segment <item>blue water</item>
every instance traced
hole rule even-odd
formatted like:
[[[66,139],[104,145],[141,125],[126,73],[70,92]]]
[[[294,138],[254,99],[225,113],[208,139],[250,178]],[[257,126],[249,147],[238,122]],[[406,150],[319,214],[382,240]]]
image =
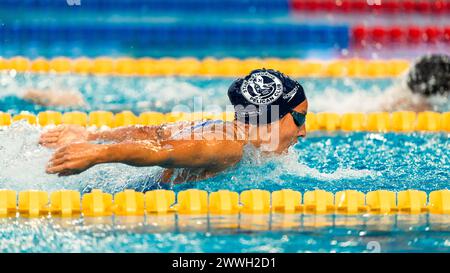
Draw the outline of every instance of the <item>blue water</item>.
[[[375,216],[371,217],[325,216],[273,215],[272,219],[246,215],[240,217],[241,228],[216,228],[220,224],[226,223],[231,224],[238,222],[233,218],[223,219],[201,217],[186,219],[173,216],[152,217],[133,219],[116,218],[94,219],[11,219],[0,219],[0,252],[232,252],[236,253],[265,252],[273,253],[278,252],[450,252],[449,232],[450,218],[437,215],[404,216]],[[246,227],[242,222],[253,223],[253,228]],[[289,228],[282,226],[289,224]]]
[[[315,132],[302,139],[284,155],[279,157],[264,157],[248,146],[244,158],[238,165],[211,179],[178,185],[158,184],[156,180],[162,169],[158,167],[137,168],[119,164],[98,165],[79,175],[67,177],[60,177],[46,174],[44,168],[53,151],[37,144],[40,129],[21,122],[0,130],[0,187],[16,190],[37,189],[48,191],[71,189],[87,192],[96,187],[112,194],[128,188],[144,191],[157,188],[167,188],[178,191],[189,188],[196,188],[211,191],[226,189],[237,191],[256,188],[272,191],[284,188],[291,188],[302,192],[315,189],[322,189],[334,192],[347,189],[354,189],[364,192],[380,189],[394,190],[415,189],[430,191],[449,188],[450,174],[450,143],[447,134],[413,133],[409,134],[349,133],[333,133]],[[264,252],[358,252],[367,251],[398,252],[403,251],[450,252],[450,217],[424,214],[413,216],[345,216],[277,215],[255,216],[241,215],[239,219],[200,216],[196,218],[176,216],[138,218],[70,219],[26,219],[22,218],[0,219],[0,252]],[[14,114],[22,110],[36,112],[51,108],[38,107],[20,99],[20,93],[29,88],[68,90],[78,90],[84,95],[89,105],[86,110],[101,109],[115,111],[130,109],[137,113],[149,110],[168,112],[181,104],[191,108],[216,104],[223,107],[227,104],[225,90],[232,79],[107,77],[56,75],[40,75],[1,73],[0,78],[0,111],[8,110]],[[331,110],[341,112],[380,108],[376,103],[395,82],[391,79],[365,80],[335,79],[300,79],[307,92],[311,111]],[[448,107],[448,101],[443,101],[440,107]]]
[[[0,111],[7,111],[13,114],[23,111],[29,111],[35,113],[46,110],[57,110],[61,111],[78,110],[90,111],[97,110],[105,110],[116,112],[130,110],[138,114],[145,111],[171,112],[183,105],[185,111],[206,111],[216,106],[225,111],[228,104],[227,90],[234,78],[182,77],[126,77],[49,74],[19,73],[4,71],[0,71]],[[372,79],[326,78],[298,78],[299,82],[304,86],[309,102],[309,110],[315,112],[325,111],[344,112],[363,112],[380,111],[386,98],[386,91],[397,86],[400,80],[389,78]],[[24,92],[31,89],[61,91],[77,91],[81,93],[89,106],[82,108],[72,108],[44,107],[24,101],[21,97]],[[438,98],[435,103],[435,111],[450,111],[450,104],[447,98]]]

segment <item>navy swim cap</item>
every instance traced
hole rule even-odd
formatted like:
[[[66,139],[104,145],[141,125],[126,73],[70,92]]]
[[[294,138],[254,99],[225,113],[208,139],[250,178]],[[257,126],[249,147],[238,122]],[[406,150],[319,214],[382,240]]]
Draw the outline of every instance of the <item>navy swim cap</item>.
[[[275,70],[265,68],[254,70],[244,78],[239,78],[232,83],[228,90],[228,96],[235,109],[235,118],[246,123],[257,124],[264,124],[271,123],[282,118],[306,99],[303,87],[299,83],[280,72]]]
[[[426,55],[417,60],[408,73],[407,84],[411,91],[422,95],[426,97],[437,94],[444,95],[448,95],[450,92],[450,56],[443,54],[434,54],[430,55]]]

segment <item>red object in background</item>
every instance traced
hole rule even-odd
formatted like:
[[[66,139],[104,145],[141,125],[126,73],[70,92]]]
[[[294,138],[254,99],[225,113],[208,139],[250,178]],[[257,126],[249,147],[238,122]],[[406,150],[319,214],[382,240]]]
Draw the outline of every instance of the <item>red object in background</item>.
[[[419,0],[421,1],[416,1],[415,6],[415,8],[416,12],[421,13],[429,13],[431,10],[431,6],[434,1],[426,0]]]
[[[349,4],[349,8],[352,12],[356,12],[361,13],[366,11],[370,8],[369,7],[366,1],[350,1]]]
[[[405,30],[400,27],[394,27],[389,30],[389,37],[391,42],[401,42],[405,40]]]
[[[290,7],[294,10],[304,10],[304,3],[303,1],[295,0],[291,0],[290,3]]]
[[[440,40],[441,32],[437,27],[427,27],[425,30],[426,41],[430,43],[434,43]]]
[[[347,13],[351,11],[351,9],[349,8],[351,8],[349,0],[341,0],[339,5],[337,5],[337,10],[343,13]]]
[[[446,11],[450,11],[450,0],[370,0],[372,1],[366,0],[290,0],[291,8],[297,11],[314,11],[318,12],[331,11],[346,13],[350,12],[355,13],[359,13],[374,12],[379,14],[382,13],[413,13],[430,14],[428,13],[438,14]]]
[[[322,0],[320,1],[318,1],[317,6],[318,9],[322,11],[330,12],[335,10],[336,6],[336,5],[334,1]]]
[[[433,1],[433,3],[431,5],[431,11],[434,13],[441,13],[445,12],[446,8],[448,4],[448,3],[442,0],[437,0],[439,1]]]
[[[444,30],[443,37],[444,41],[449,42],[450,42],[450,25],[448,28],[447,26]]]
[[[365,39],[366,41],[368,34],[367,36],[367,31],[365,27],[361,26],[356,26],[358,27],[353,28],[352,33],[353,42],[357,44],[361,44]]]
[[[402,8],[402,12],[404,12],[409,13],[414,12],[415,8],[415,1],[411,0],[404,0],[403,3]]]
[[[371,36],[373,41],[377,43],[382,43],[385,41],[386,35],[386,30],[382,27],[374,27],[371,32]]]
[[[422,31],[419,27],[413,26],[412,26],[408,28],[408,41],[411,43],[418,43],[422,41],[423,32]]]
[[[396,0],[389,0],[385,1],[382,1],[380,7],[381,7],[381,11],[385,13],[396,13],[400,11],[400,3]]]
[[[431,43],[435,43],[442,41],[450,42],[450,26],[445,27],[435,26],[420,27],[418,26],[408,26],[410,27],[400,26],[387,27],[379,26],[371,27],[367,28],[363,26],[357,26],[352,29],[352,42],[355,44],[361,44],[363,40],[371,43],[378,43],[382,44],[391,42],[394,43],[398,43],[417,44],[426,42]]]
[[[318,4],[318,0],[291,0],[291,6],[294,10],[303,11],[315,11],[319,9],[320,7]]]
[[[308,11],[314,11],[318,10],[319,7],[318,2],[317,0],[304,0],[305,9]]]
[[[369,3],[366,3],[366,4],[368,7],[368,11],[370,11],[372,13],[379,14],[385,12],[383,11],[384,7],[384,3],[383,1],[380,5],[375,3],[373,3],[369,5]],[[374,2],[376,1],[371,1]]]

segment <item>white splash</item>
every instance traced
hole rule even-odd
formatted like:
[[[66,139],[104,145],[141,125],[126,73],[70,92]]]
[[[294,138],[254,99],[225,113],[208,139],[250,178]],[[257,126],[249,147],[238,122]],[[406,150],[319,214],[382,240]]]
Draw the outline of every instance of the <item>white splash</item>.
[[[337,168],[334,172],[328,173],[320,172],[318,169],[312,168],[303,163],[298,162],[299,152],[295,150],[295,148],[291,146],[286,154],[279,156],[276,155],[272,156],[267,156],[263,155],[256,149],[248,145],[246,148],[243,164],[247,165],[251,165],[252,168],[258,168],[258,166],[263,166],[272,163],[276,166],[268,173],[256,171],[252,173],[255,177],[250,178],[254,181],[259,180],[265,180],[269,179],[274,182],[280,184],[286,183],[282,178],[285,175],[291,175],[299,177],[306,177],[326,182],[336,181],[342,179],[348,179],[355,180],[368,177],[375,177],[379,176],[379,173],[366,169],[359,170],[344,168]]]
[[[153,184],[160,172],[160,168],[156,167],[133,167],[121,164],[106,164],[98,165],[78,175],[66,177],[59,177],[56,175],[50,175],[45,172],[46,165],[51,156],[53,151],[38,144],[38,139],[41,129],[30,125],[24,121],[14,123],[9,127],[0,129],[0,152],[2,155],[0,159],[0,188],[5,188],[19,191],[31,189],[50,191],[64,189],[71,189],[83,191],[93,188],[98,188],[110,192],[116,192],[128,188],[142,189]]]

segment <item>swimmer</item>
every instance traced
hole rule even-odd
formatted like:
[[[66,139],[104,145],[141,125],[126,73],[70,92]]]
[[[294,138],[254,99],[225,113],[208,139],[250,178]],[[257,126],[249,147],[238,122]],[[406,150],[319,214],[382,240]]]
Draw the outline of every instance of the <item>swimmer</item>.
[[[298,138],[306,136],[305,121],[308,108],[308,103],[302,86],[296,81],[277,71],[268,69],[253,70],[247,77],[235,80],[228,89],[228,96],[235,111],[235,118],[233,122],[215,121],[211,120],[189,125],[177,124],[157,126],[133,126],[104,131],[90,132],[80,126],[60,126],[42,134],[39,141],[44,146],[58,148],[50,160],[46,170],[48,174],[69,175],[78,174],[97,164],[108,163],[122,163],[134,166],[159,166],[164,168],[161,177],[162,182],[179,182],[203,179],[214,176],[239,162],[243,157],[244,146],[251,145],[265,153],[278,154],[286,152],[289,147],[297,142]],[[108,141],[108,143],[98,144],[91,141]],[[270,88],[253,88],[257,85]]]
[[[420,58],[411,66],[406,75],[402,77],[395,87],[387,91],[384,96],[382,110],[387,111],[393,111],[404,110],[420,112],[419,111],[435,110],[436,103],[434,101],[438,101],[440,96],[448,99],[450,92],[450,56],[443,54],[434,54],[432,55],[425,55]]]
[[[30,89],[24,92],[22,96],[23,99],[31,102],[35,104],[43,106],[66,107],[80,107],[85,108],[87,105],[81,93],[77,91],[67,90],[68,91],[45,90]]]

